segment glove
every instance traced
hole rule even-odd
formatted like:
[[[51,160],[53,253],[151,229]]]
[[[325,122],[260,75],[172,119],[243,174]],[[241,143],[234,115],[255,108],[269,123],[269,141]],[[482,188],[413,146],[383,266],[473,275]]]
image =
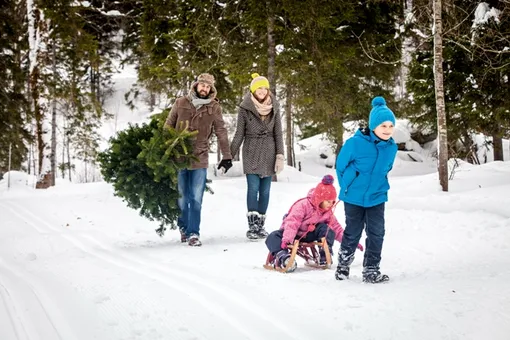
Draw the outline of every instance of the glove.
[[[284,155],[280,154],[278,154],[276,155],[275,168],[275,173],[278,175],[284,168]]]
[[[230,159],[222,159],[217,168],[219,171],[221,168],[225,168],[224,169],[225,174],[233,165],[232,164],[232,160]]]
[[[358,244],[357,249],[360,249],[358,250],[363,251],[364,249],[364,247],[360,244]]]
[[[282,249],[287,249],[288,247],[288,242],[286,241],[282,241],[281,246]]]

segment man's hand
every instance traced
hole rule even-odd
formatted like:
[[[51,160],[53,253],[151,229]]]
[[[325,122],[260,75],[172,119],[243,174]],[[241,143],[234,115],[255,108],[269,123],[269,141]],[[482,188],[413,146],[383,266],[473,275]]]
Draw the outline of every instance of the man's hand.
[[[217,168],[219,171],[222,167],[224,169],[224,173],[225,173],[233,166],[232,164],[232,160],[230,159],[222,159]]]

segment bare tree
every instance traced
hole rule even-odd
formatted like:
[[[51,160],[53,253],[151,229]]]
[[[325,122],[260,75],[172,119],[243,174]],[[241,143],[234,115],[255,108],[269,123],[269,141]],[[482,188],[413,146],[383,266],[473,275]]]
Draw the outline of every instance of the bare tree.
[[[448,191],[448,155],[447,132],[447,127],[444,95],[443,80],[443,69],[442,65],[443,61],[442,49],[443,51],[442,38],[442,5],[441,0],[433,0],[434,24],[434,69],[435,91],[437,116],[438,144],[438,162],[439,180],[443,191]]]

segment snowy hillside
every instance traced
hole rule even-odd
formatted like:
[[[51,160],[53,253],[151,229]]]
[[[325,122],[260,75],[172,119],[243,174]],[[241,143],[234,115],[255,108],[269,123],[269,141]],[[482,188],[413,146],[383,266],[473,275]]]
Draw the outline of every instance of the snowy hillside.
[[[386,208],[387,229],[381,269],[392,278],[388,284],[370,285],[361,283],[362,253],[358,252],[352,267],[351,280],[344,282],[335,281],[333,270],[310,270],[298,258],[298,270],[290,275],[271,272],[262,267],[267,254],[265,243],[246,241],[246,186],[240,161],[225,175],[218,175],[214,169],[216,154],[211,153],[209,175],[215,195],[205,193],[201,232],[202,248],[192,248],[180,243],[177,231],[170,231],[161,239],[154,232],[158,225],[141,217],[113,194],[108,183],[73,184],[61,179],[49,190],[33,190],[35,180],[23,173],[11,172],[9,189],[7,173],[0,183],[0,340],[39,339],[43,340],[212,339],[295,339],[406,340],[411,339],[506,340],[510,331],[510,248],[510,162],[492,162],[478,167],[461,162],[455,170],[448,194],[440,191],[433,157],[434,143],[422,147],[410,138],[412,129],[406,121],[398,120],[395,138],[408,149],[399,153],[390,177],[390,200]],[[269,231],[279,228],[283,214],[327,173],[335,175],[333,146],[323,135],[297,141],[296,158],[302,171],[287,167],[273,184],[267,222]],[[115,78],[117,91],[107,105],[114,118],[102,125],[103,148],[108,138],[131,123],[146,122],[150,113],[143,101],[137,102],[137,110],[131,112],[125,105],[124,94],[136,80],[136,70],[128,68]],[[337,219],[345,221],[341,204],[336,212]],[[353,124],[346,124],[346,139],[353,133]],[[509,144],[505,141],[505,159],[509,158]],[[334,252],[338,252],[339,243],[335,243]]]
[[[319,271],[305,268],[301,261],[295,274],[282,274],[262,269],[267,252],[264,243],[245,240],[245,180],[241,177],[213,177],[214,195],[206,194],[204,201],[201,248],[192,248],[178,242],[178,232],[170,230],[164,238],[159,238],[154,231],[157,225],[140,217],[113,194],[111,187],[105,183],[59,185],[45,191],[33,191],[26,184],[32,181],[20,173],[11,173],[11,189],[7,191],[5,179],[0,185],[0,339],[109,339],[315,339],[319,338],[378,339],[507,339],[510,328],[510,289],[506,283],[510,280],[510,199],[510,162],[473,166],[463,163],[451,183],[451,193],[440,193],[436,174],[414,176],[416,163],[404,162],[398,165],[403,176],[393,176],[387,213],[387,233],[381,268],[392,278],[388,284],[374,286],[361,283],[361,253],[357,253],[350,281],[335,282],[333,270]],[[318,178],[287,168],[282,175],[282,181],[273,184],[268,219],[269,230],[278,228],[283,215],[294,201],[317,183]],[[335,213],[341,222],[345,219],[340,207]],[[318,152],[322,145],[310,145],[310,152]],[[423,165],[422,173],[430,172],[427,164]],[[313,166],[303,161],[304,168]]]

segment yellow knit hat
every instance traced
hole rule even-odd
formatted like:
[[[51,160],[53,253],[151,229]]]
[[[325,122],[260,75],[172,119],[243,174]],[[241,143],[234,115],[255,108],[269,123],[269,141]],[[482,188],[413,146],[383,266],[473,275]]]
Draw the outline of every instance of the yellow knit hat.
[[[253,93],[259,88],[263,87],[269,89],[270,87],[268,79],[266,77],[260,76],[258,73],[254,73],[251,75],[253,79],[251,82],[250,87],[250,91]]]

